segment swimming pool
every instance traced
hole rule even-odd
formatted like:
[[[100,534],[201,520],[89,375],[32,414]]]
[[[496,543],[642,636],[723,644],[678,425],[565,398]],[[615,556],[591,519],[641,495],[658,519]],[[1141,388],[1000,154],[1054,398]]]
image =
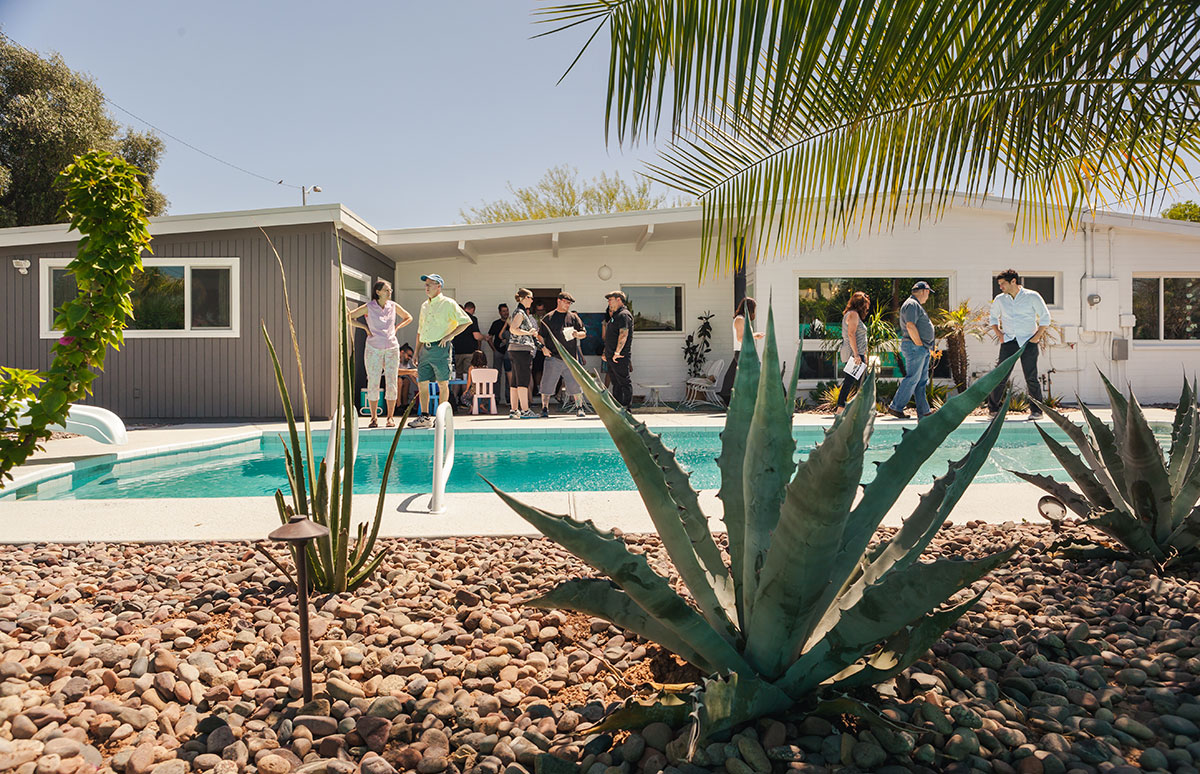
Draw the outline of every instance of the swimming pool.
[[[94,466],[16,489],[15,499],[117,499],[269,496],[279,487],[288,492],[279,435],[264,436],[197,451],[183,451]],[[541,429],[524,427],[505,430],[461,430],[457,432],[455,461],[447,492],[490,492],[481,475],[505,490],[517,492],[630,490],[636,488],[606,431],[599,427],[584,429]],[[1014,483],[1020,481],[1004,469],[1044,473],[1067,480],[1031,423],[1006,423],[990,456],[975,479],[976,483]],[[674,449],[697,489],[717,489],[721,480],[714,460],[720,450],[719,428],[662,429],[663,442]],[[432,433],[423,431],[402,434],[388,487],[390,493],[429,492],[431,479]],[[391,436],[390,432],[362,432],[355,470],[355,493],[377,493]],[[961,458],[985,428],[981,423],[957,429],[911,481],[924,485],[945,472],[947,461]],[[885,460],[902,435],[900,427],[876,426],[864,470],[864,483],[874,478],[876,461]],[[824,436],[824,427],[794,427],[798,458],[803,458]],[[314,433],[314,450],[324,450],[326,434]],[[1066,441],[1056,427],[1051,430],[1061,440]]]

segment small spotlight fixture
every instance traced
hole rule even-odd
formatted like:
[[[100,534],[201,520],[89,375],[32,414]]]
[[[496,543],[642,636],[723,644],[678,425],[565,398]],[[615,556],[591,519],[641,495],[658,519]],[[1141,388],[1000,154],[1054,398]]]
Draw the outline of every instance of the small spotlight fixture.
[[[13,267],[22,275],[28,275],[31,263],[28,259],[13,259],[12,262]]]
[[[310,187],[301,186],[302,196],[302,206],[306,206],[307,202],[307,193],[321,193],[322,189],[318,184]]]

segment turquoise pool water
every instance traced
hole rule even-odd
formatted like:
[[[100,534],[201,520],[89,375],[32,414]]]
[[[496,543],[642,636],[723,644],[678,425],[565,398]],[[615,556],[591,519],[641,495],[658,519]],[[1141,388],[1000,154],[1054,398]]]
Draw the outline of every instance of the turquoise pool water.
[[[118,499],[268,496],[278,488],[288,493],[280,437],[272,435],[211,449],[175,453],[94,467],[17,490],[17,499]],[[490,492],[480,475],[508,491],[558,491],[629,490],[635,487],[606,431],[599,429],[557,429],[465,430],[457,433],[455,463],[446,489],[451,492]],[[1018,421],[1006,425],[988,460],[976,478],[977,483],[1018,482],[1006,469],[1040,472],[1067,480],[1031,424]],[[719,428],[663,430],[664,443],[676,449],[681,464],[692,473],[693,485],[700,490],[719,487],[719,472],[713,459],[719,454]],[[431,491],[432,432],[405,432],[402,436],[387,488],[394,494]],[[355,493],[377,493],[391,433],[362,432],[355,474]],[[957,430],[912,480],[914,484],[926,484],[946,471],[946,462],[963,457],[984,428],[983,424]],[[864,484],[875,475],[875,461],[886,459],[902,434],[898,427],[877,427],[872,438],[864,473]],[[796,428],[797,458],[804,458],[824,434],[821,427]],[[323,450],[326,436],[320,433],[313,448]]]

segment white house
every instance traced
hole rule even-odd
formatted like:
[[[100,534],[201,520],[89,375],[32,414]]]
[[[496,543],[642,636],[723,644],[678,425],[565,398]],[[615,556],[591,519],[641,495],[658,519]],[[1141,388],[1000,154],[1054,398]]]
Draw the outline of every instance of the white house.
[[[773,302],[778,340],[790,374],[798,345],[810,354],[801,360],[802,388],[834,376],[832,364],[817,366],[820,341],[801,337],[811,303],[874,279],[928,279],[943,289],[941,303],[986,306],[996,292],[993,276],[1012,267],[1045,296],[1063,340],[1041,356],[1040,366],[1057,395],[1104,403],[1100,372],[1119,384],[1131,382],[1143,403],[1176,401],[1184,374],[1194,379],[1200,366],[1200,224],[1098,212],[1079,231],[1051,241],[1027,242],[1016,232],[1011,202],[996,200],[977,206],[956,206],[939,220],[782,257],[764,256],[747,267],[746,292],[762,303],[759,324],[765,325],[767,299]],[[729,323],[734,303],[733,275],[699,277],[701,210],[694,207],[529,222],[378,231],[378,250],[396,262],[397,301],[415,306],[421,301],[419,275],[435,271],[446,277],[448,292],[462,302],[475,300],[483,328],[494,318],[497,303],[512,301],[514,289],[567,290],[576,297],[578,311],[601,311],[604,292],[621,287],[642,303],[666,330],[635,333],[634,382],[672,385],[663,396],[680,398],[685,374],[681,345],[701,314],[713,311],[713,357],[729,359],[733,350]],[[968,342],[972,373],[986,371],[995,361],[997,345],[989,339]]]
[[[993,275],[1012,267],[1045,296],[1065,339],[1039,361],[1056,395],[1104,403],[1099,372],[1118,383],[1131,382],[1143,403],[1175,401],[1184,375],[1194,379],[1200,366],[1200,224],[1100,213],[1067,237],[1033,244],[1015,235],[1010,201],[950,209],[940,220],[801,253],[749,261],[744,274],[699,275],[701,209],[683,208],[512,223],[378,230],[339,204],[153,218],[154,254],[145,263],[163,282],[134,289],[134,309],[155,305],[171,314],[139,316],[121,351],[110,353],[91,402],[131,419],[231,419],[275,416],[281,408],[258,325],[264,319],[277,342],[286,330],[276,246],[286,264],[295,316],[310,373],[332,374],[339,292],[336,257],[343,255],[346,298],[354,305],[365,300],[375,279],[393,279],[399,302],[415,313],[423,299],[421,274],[443,274],[449,296],[476,303],[484,332],[496,318],[496,307],[524,286],[551,305],[559,290],[570,291],[594,334],[607,290],[624,289],[640,322],[633,349],[634,382],[663,385],[662,397],[680,399],[686,372],[682,345],[702,314],[713,313],[712,360],[732,357],[731,317],[738,289],[760,300],[759,327],[766,325],[766,300],[772,300],[781,355],[809,388],[836,373],[812,334],[814,320],[838,322],[846,291],[870,287],[876,306],[898,306],[914,279],[929,279],[938,290],[934,303],[986,305],[994,294]],[[48,368],[56,308],[73,292],[64,267],[74,255],[78,234],[61,225],[0,230],[0,365]],[[335,394],[333,378],[310,377],[309,395],[318,416],[328,415]],[[985,371],[995,362],[996,343],[971,341],[971,371]],[[284,358],[285,378],[295,381],[290,358]],[[402,330],[411,342],[415,325]]]

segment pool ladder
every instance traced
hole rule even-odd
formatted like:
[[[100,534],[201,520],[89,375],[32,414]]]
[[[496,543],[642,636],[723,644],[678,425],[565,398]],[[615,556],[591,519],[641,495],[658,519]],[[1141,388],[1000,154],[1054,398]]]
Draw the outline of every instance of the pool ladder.
[[[444,513],[446,509],[445,500],[445,487],[453,467],[455,442],[453,411],[450,401],[441,401],[435,411],[434,438],[433,492],[429,511],[434,514]]]

